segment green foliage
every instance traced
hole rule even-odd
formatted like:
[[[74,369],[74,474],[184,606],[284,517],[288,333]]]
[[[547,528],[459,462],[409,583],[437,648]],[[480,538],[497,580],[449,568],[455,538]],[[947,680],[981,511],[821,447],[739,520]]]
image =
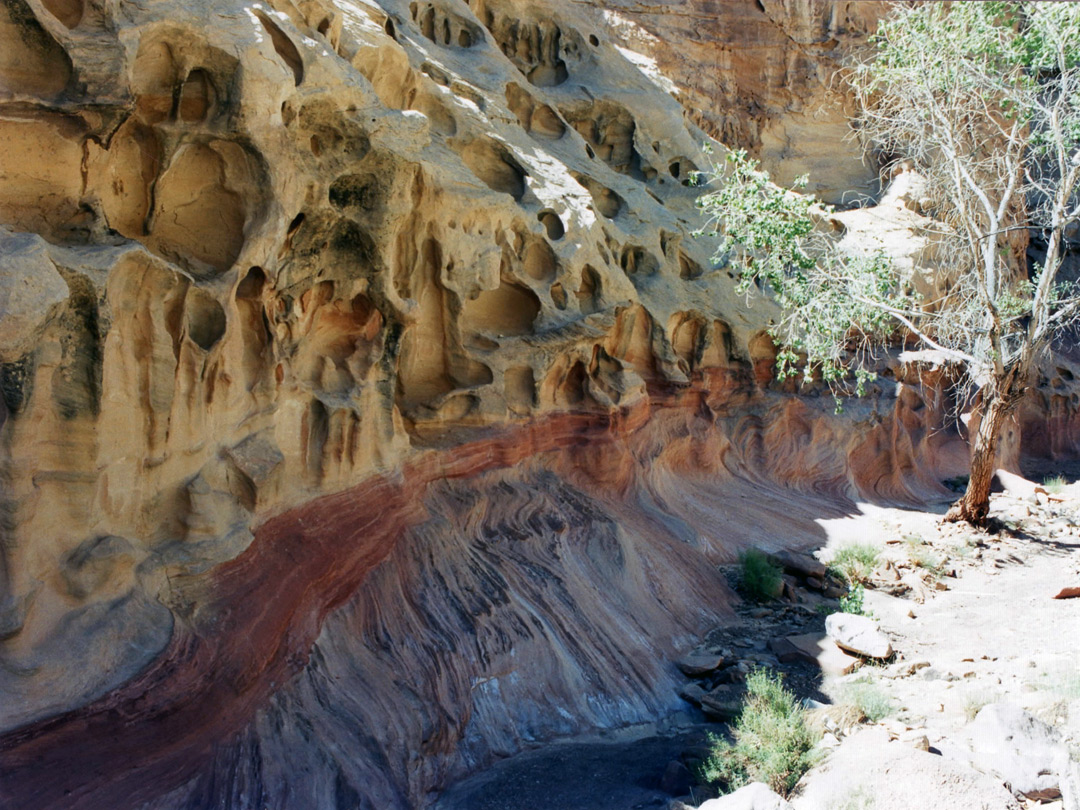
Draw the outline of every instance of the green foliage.
[[[943,292],[926,301],[884,254],[841,245],[829,232],[831,209],[792,189],[778,188],[744,151],[732,151],[714,171],[715,189],[699,198],[710,232],[722,237],[716,257],[738,273],[739,289],[748,296],[759,289],[773,299],[781,311],[769,331],[778,348],[776,375],[826,383],[836,394],[863,394],[874,373],[876,350],[898,343],[901,330],[967,372],[966,385],[984,388],[984,402],[1010,393],[1013,379],[1026,380],[1035,357],[1055,335],[1080,321],[1080,286],[1059,281],[1065,225],[1080,215],[1080,60],[1080,3],[893,3],[874,40],[875,54],[846,74],[860,107],[857,129],[874,155],[889,155],[916,170],[925,184],[925,199],[937,222],[931,228]],[[1047,235],[1046,263],[1026,278],[1026,256],[1008,234],[1033,228]]]
[[[877,547],[870,543],[856,543],[848,544],[838,549],[830,565],[831,571],[850,585],[866,582],[878,564],[879,558],[879,552]]]
[[[855,707],[865,720],[871,723],[876,723],[889,716],[894,712],[894,705],[890,698],[875,684],[869,680],[860,680],[847,685],[843,689],[841,696],[842,701]]]
[[[1064,489],[1066,485],[1066,481],[1061,475],[1044,478],[1043,487],[1051,494],[1060,494]]]
[[[733,727],[734,744],[711,736],[712,749],[699,774],[703,781],[718,785],[728,793],[754,781],[763,782],[782,795],[788,794],[800,778],[814,763],[813,749],[816,742],[815,735],[808,723],[805,712],[798,704],[793,693],[784,687],[781,676],[759,668],[747,677],[748,693],[744,707]]]
[[[742,587],[746,595],[753,600],[761,602],[769,601],[777,596],[782,580],[782,569],[777,565],[763,552],[757,549],[748,549],[739,556],[741,580]]]
[[[849,584],[848,593],[840,598],[840,608],[841,612],[858,615],[871,615],[866,610],[864,604],[865,591],[864,586],[860,583]]]
[[[847,794],[835,808],[834,810],[873,810],[876,806],[876,800],[874,795],[869,788],[862,786]]]
[[[833,210],[810,197],[777,187],[744,151],[728,152],[720,190],[700,197],[698,203],[709,218],[709,231],[723,235],[714,260],[725,261],[739,273],[738,291],[747,296],[756,288],[768,290],[783,311],[780,321],[769,330],[778,347],[776,371],[777,379],[800,378],[805,382],[820,378],[836,392],[852,388],[849,372],[852,357],[866,353],[873,340],[882,342],[895,332],[896,323],[882,305],[891,306],[896,280],[890,264],[882,254],[851,256],[840,259],[816,225]],[[853,379],[855,393],[862,394],[873,375],[856,363]],[[796,185],[806,185],[804,177]]]

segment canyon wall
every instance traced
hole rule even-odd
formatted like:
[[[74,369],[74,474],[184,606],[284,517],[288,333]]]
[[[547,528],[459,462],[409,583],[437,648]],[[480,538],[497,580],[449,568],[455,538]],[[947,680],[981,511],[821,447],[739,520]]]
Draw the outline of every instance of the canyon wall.
[[[903,502],[941,491],[939,480],[964,468],[964,442],[941,426],[947,405],[918,371],[893,362],[876,388],[837,418],[828,392],[773,382],[768,303],[743,301],[708,238],[692,238],[707,135],[755,148],[782,171],[820,171],[824,196],[873,187],[856,144],[836,148],[844,101],[829,79],[845,48],[858,47],[878,12],[875,3],[530,4],[513,0],[205,2],[86,0],[4,0],[0,7],[0,452],[3,529],[0,568],[0,798],[18,807],[419,807],[458,776],[543,739],[653,720],[678,707],[670,655],[730,611],[728,586],[715,568],[747,546],[813,545],[821,518],[843,515],[861,497]],[[1058,413],[1061,435],[1073,435],[1075,402]]]

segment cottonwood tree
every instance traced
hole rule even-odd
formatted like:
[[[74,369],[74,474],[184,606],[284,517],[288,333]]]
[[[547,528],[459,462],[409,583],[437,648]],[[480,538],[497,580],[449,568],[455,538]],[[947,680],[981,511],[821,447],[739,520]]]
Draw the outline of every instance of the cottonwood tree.
[[[869,53],[850,67],[848,78],[860,108],[854,127],[882,162],[906,161],[927,180],[925,211],[932,220],[942,293],[920,297],[883,255],[843,255],[819,225],[829,210],[811,199],[775,186],[744,153],[730,152],[717,189],[699,199],[722,239],[717,258],[726,258],[738,271],[745,292],[757,286],[772,292],[783,313],[771,332],[779,347],[777,376],[821,377],[836,389],[861,388],[872,375],[874,347],[912,340],[956,368],[973,411],[969,427],[971,467],[967,490],[945,518],[978,524],[986,520],[999,436],[1030,385],[1037,360],[1056,338],[1075,326],[1080,315],[1080,289],[1061,272],[1080,214],[1080,4],[961,2],[896,4],[883,21]],[[1045,248],[1043,259],[1028,266],[1028,236]]]

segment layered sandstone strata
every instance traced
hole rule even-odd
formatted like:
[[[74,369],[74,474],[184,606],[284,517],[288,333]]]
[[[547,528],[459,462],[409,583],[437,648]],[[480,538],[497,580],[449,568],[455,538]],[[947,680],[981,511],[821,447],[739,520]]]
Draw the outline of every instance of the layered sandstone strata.
[[[4,540],[0,551],[0,797],[22,807],[417,807],[458,775],[541,739],[652,719],[678,706],[669,655],[728,610],[728,591],[713,567],[747,545],[812,544],[819,516],[841,514],[855,495],[904,500],[938,490],[938,478],[964,467],[956,433],[936,431],[947,405],[900,365],[841,421],[820,389],[795,397],[772,382],[767,303],[745,304],[707,239],[693,239],[703,136],[672,94],[679,40],[631,51],[625,43],[648,32],[591,6],[513,2],[231,2],[8,0],[0,9],[0,438]],[[810,38],[796,62],[826,53],[820,21],[750,4],[720,4],[710,13]],[[1055,418],[1072,436],[1075,408],[1066,403]],[[779,76],[760,86],[761,99],[793,81]],[[799,118],[776,96],[775,121]],[[736,36],[722,48],[749,53]]]

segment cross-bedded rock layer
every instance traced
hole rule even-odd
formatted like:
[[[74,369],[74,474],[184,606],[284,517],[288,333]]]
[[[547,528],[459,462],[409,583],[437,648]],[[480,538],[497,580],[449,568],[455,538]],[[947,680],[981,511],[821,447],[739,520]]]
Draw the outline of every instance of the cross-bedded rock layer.
[[[899,368],[840,421],[827,395],[798,398],[772,381],[767,304],[748,309],[706,240],[693,238],[701,139],[661,73],[681,44],[651,60],[620,46],[628,25],[585,4],[544,7],[508,0],[464,2],[128,3],[76,0],[7,0],[0,9],[0,428],[4,539],[0,552],[0,798],[16,807],[417,807],[452,779],[539,739],[653,719],[676,705],[669,654],[727,611],[728,592],[712,566],[749,544],[779,547],[812,541],[817,517],[846,508],[853,495],[905,500],[936,490],[940,476],[963,468],[963,445],[939,426],[945,403]],[[1075,402],[1054,403],[1054,450],[1075,433]],[[712,13],[769,25],[753,3],[720,5]]]

